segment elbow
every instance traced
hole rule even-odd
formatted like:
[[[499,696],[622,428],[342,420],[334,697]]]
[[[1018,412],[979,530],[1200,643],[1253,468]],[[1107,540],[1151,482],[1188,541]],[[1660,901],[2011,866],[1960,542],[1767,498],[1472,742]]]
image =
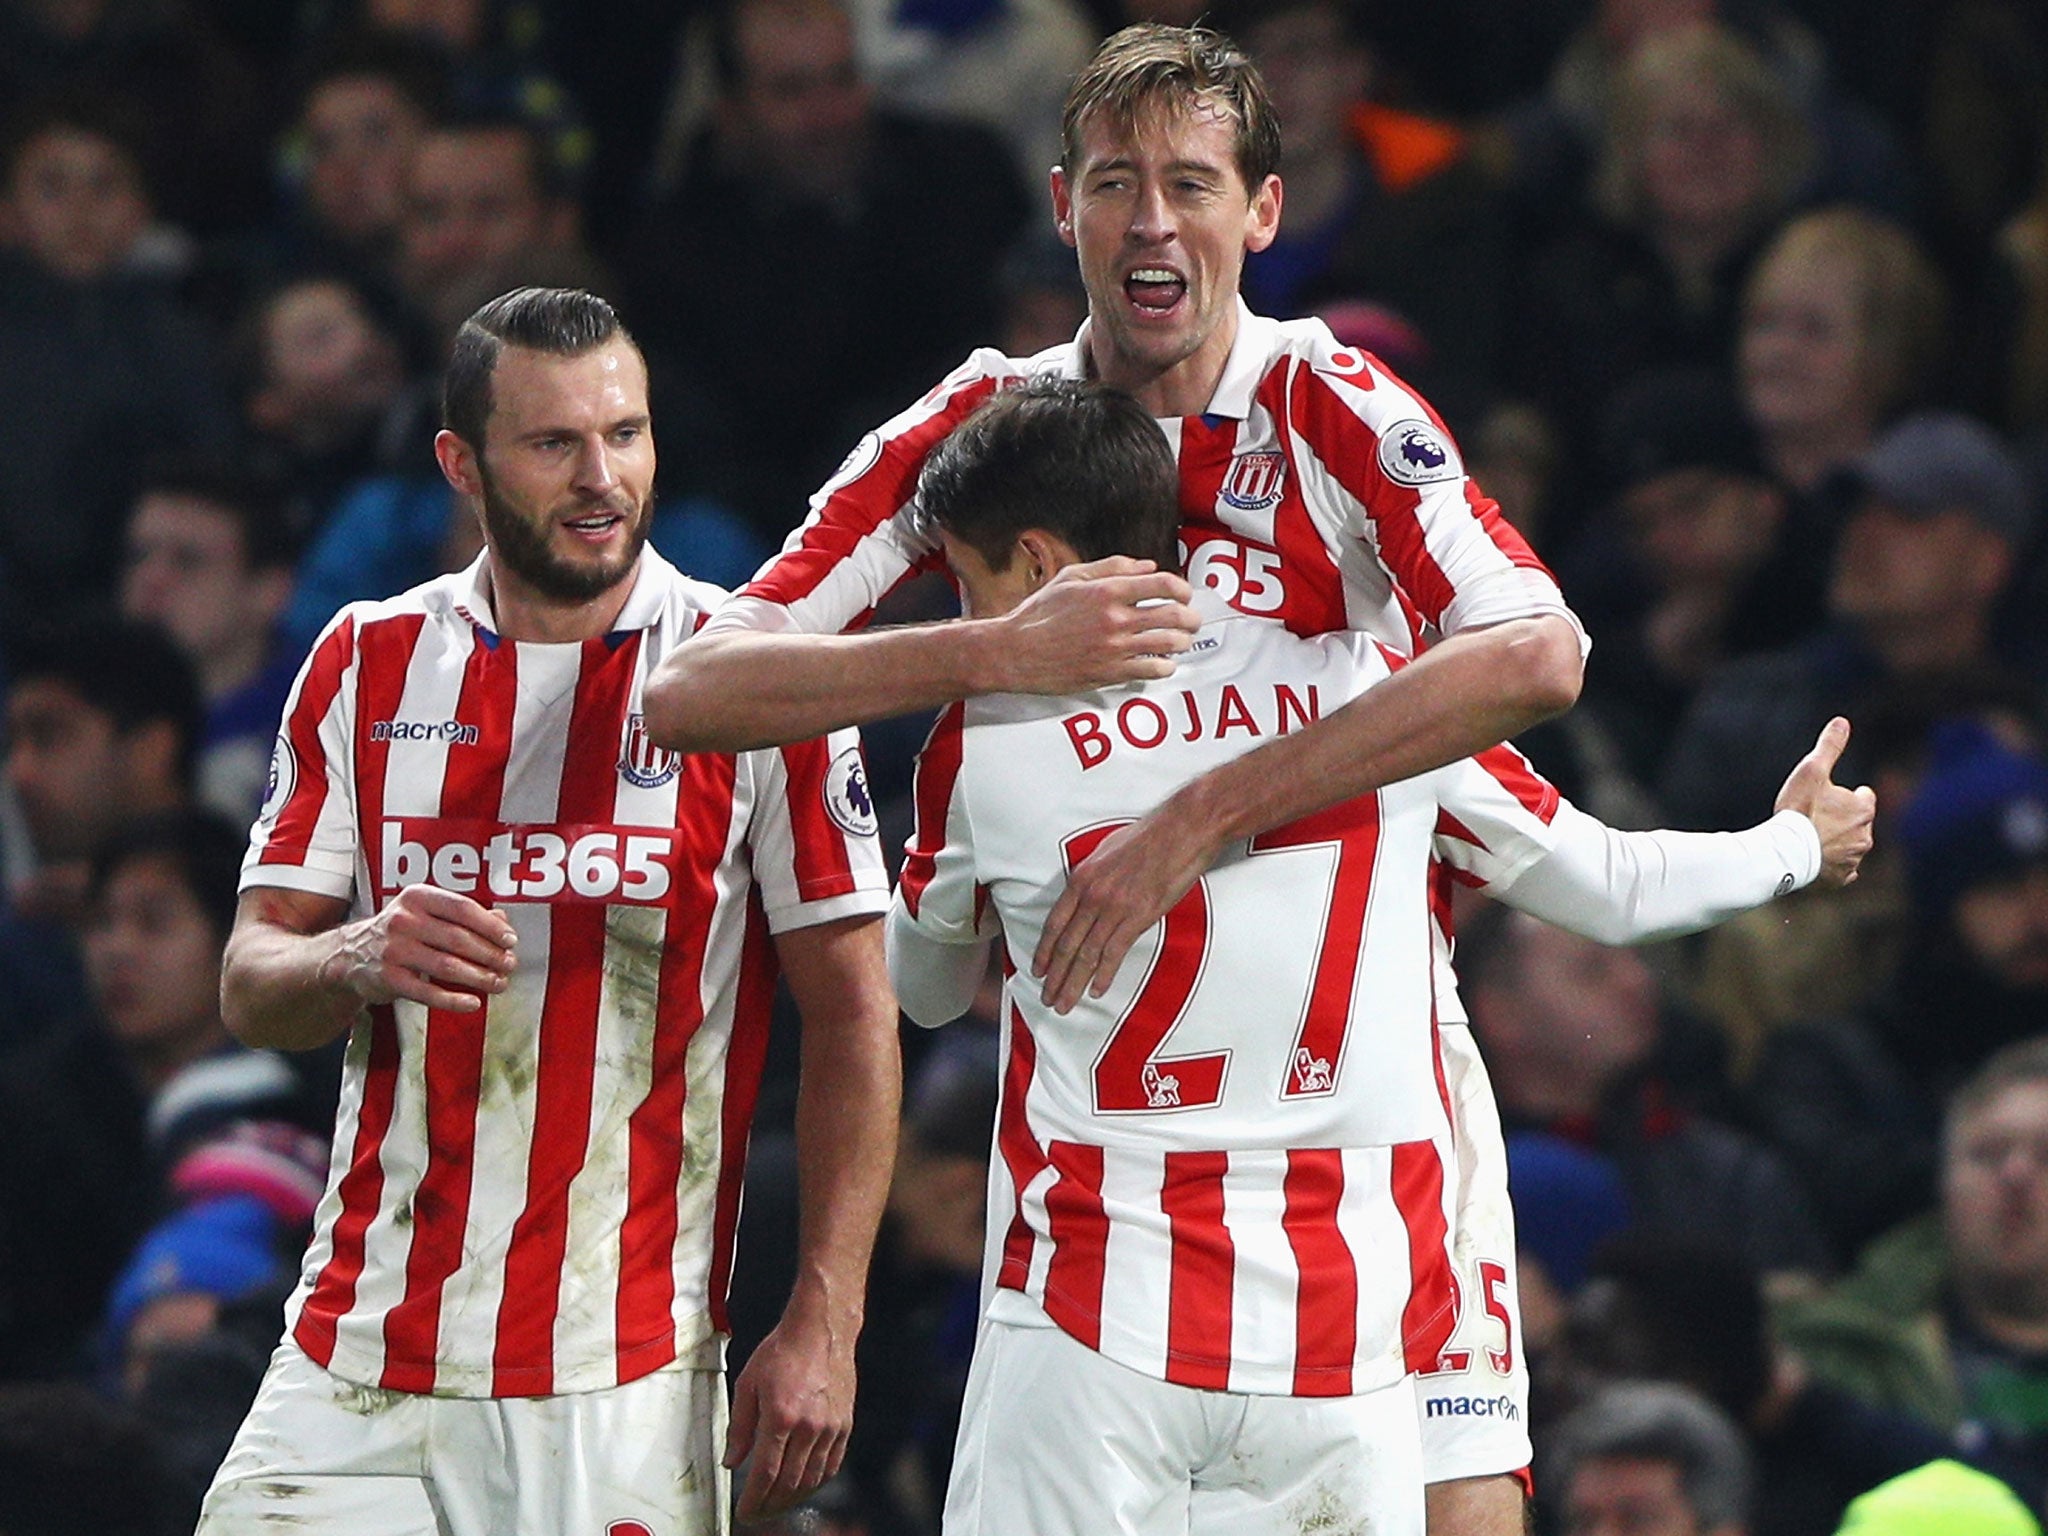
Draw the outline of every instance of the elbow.
[[[1583,684],[1583,662],[1577,629],[1563,617],[1547,615],[1530,621],[1526,635],[1516,637],[1516,649],[1523,653],[1514,674],[1523,679],[1523,704],[1530,725],[1567,712],[1578,700]]]

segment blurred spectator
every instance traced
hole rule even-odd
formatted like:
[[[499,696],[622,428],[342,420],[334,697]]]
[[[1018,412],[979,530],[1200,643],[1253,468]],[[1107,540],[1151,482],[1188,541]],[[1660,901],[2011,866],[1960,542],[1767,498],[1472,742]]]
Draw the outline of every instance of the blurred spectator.
[[[196,670],[205,712],[195,768],[196,799],[239,822],[252,819],[264,796],[273,742],[299,658],[277,644],[277,625],[293,590],[293,566],[300,544],[282,499],[270,486],[222,466],[163,466],[151,477],[130,519],[120,611],[130,620],[157,625],[181,647]]]
[[[1858,754],[1878,799],[1877,842],[1850,887],[1798,894],[1773,905],[1769,922],[1750,921],[1748,913],[1704,935],[1688,1000],[1714,1018],[1735,1053],[1731,1064],[1738,1082],[1750,1081],[1766,1038],[1783,1025],[1861,1014],[1890,992],[1913,920],[1892,818],[1911,803],[1952,725],[1972,722],[2017,749],[2034,743],[2037,697],[2024,678],[1993,671],[1903,685],[1857,725]]]
[[[1738,361],[1744,403],[1760,436],[1767,465],[1795,497],[1795,520],[1825,558],[1826,539],[1832,532],[1833,505],[1823,499],[1830,476],[1854,463],[1903,409],[1939,393],[1947,310],[1944,288],[1935,269],[1906,229],[1862,210],[1840,206],[1808,214],[1790,223],[1765,252],[1745,293]]]
[[[428,462],[439,407],[426,384],[408,387],[405,340],[399,316],[366,286],[339,274],[289,278],[254,299],[239,322],[239,351],[244,379],[244,414],[258,439],[257,452],[267,471],[290,487],[312,528],[324,524],[345,492],[364,478],[406,464]]]
[[[1539,1482],[1559,1536],[1746,1536],[1754,1490],[1754,1470],[1740,1431],[1720,1410],[1687,1388],[1661,1383],[1630,1383],[1607,1388],[1556,1427],[1538,1464]]]
[[[161,1464],[160,1453],[148,1428],[129,1411],[114,1407],[81,1385],[0,1385],[0,1530],[15,1536],[188,1536],[198,1510]]]
[[[13,683],[6,701],[6,773],[27,823],[38,864],[32,884],[13,893],[17,909],[70,922],[80,917],[91,861],[119,828],[138,817],[182,806],[188,801],[202,710],[193,668],[172,640],[154,628],[128,623],[78,620],[24,635],[11,649]]]
[[[318,1142],[304,1128],[323,1124],[333,1090],[313,1087],[284,1056],[241,1048],[228,1037],[219,1015],[220,957],[233,916],[244,836],[209,813],[184,812],[136,823],[113,838],[97,859],[84,944],[94,1012],[0,1060],[0,1376],[77,1369],[86,1332],[102,1308],[105,1290],[157,1207],[175,1191],[191,1199],[247,1193],[305,1220],[320,1183]],[[236,1129],[246,1122],[274,1122],[286,1129],[263,1136]]]
[[[1591,190],[1593,216],[1537,254],[1521,297],[1517,355],[1521,387],[1546,409],[1568,438],[1589,428],[1612,390],[1641,372],[1664,367],[1721,365],[1733,346],[1741,291],[1759,247],[1790,205],[1811,161],[1810,139],[1798,103],[1753,47],[1731,29],[1706,25],[1662,34],[1628,58]]]
[[[1763,467],[1757,443],[1733,393],[1717,373],[1672,373],[1650,376],[1624,389],[1604,412],[1598,461],[1612,478],[1609,510],[1561,562],[1560,575],[1598,645],[1589,660],[1581,709],[1609,732],[1631,776],[1652,784],[1694,693],[1720,665],[1734,656],[1783,646],[1817,620],[1820,593],[1801,590],[1780,555],[1785,499]]]
[[[1051,347],[1070,344],[1087,315],[1087,298],[1072,253],[1047,232],[1023,237],[1004,260],[1000,272],[1002,315],[998,345],[1008,356],[1030,357]]]
[[[147,167],[168,217],[202,235],[219,234],[258,219],[266,201],[265,151],[274,123],[275,100],[267,82],[248,58],[226,43],[202,6],[167,0],[14,0],[0,8],[0,101],[13,102],[53,89],[130,102],[149,130]]]
[[[1910,169],[1895,130],[1833,85],[1826,50],[1797,14],[1806,4],[1781,5],[1771,0],[1598,0],[1592,15],[1557,56],[1544,97],[1507,115],[1508,162],[1519,196],[1541,215],[1543,201],[1567,202],[1598,155],[1597,148],[1624,91],[1623,76],[1639,52],[1685,30],[1713,23],[1738,33],[1798,107],[1816,154],[1801,193],[1806,200],[1851,199],[1903,215],[1911,206]]]
[[[1500,359],[1510,244],[1503,210],[1455,127],[1399,110],[1375,95],[1382,73],[1358,9],[1339,0],[1246,0],[1228,22],[1261,68],[1285,131],[1286,218],[1273,245],[1246,258],[1244,295],[1255,311],[1284,318],[1307,314],[1340,300],[1368,300],[1392,312],[1427,338],[1427,353],[1403,371],[1454,423],[1473,422],[1490,397]]]
[[[0,499],[0,612],[20,613],[32,595],[43,611],[106,593],[116,570],[120,528],[141,464],[154,453],[179,449],[222,450],[230,438],[232,419],[211,364],[210,347],[159,279],[129,269],[152,215],[140,160],[119,110],[94,98],[58,96],[22,106],[0,146],[0,186],[16,249],[0,252],[0,455],[9,466],[7,495]]]
[[[1460,931],[1459,968],[1472,1018],[1508,1131],[1542,1129],[1607,1155],[1622,1174],[1638,1229],[1702,1235],[1762,1273],[1823,1271],[1829,1258],[1796,1186],[1769,1149],[1695,1111],[1675,1089],[1668,1066],[1678,1056],[1677,1039],[1663,1016],[1655,978],[1634,950],[1602,946],[1524,916],[1486,908]]]
[[[965,1382],[980,1310],[986,1198],[1000,1067],[994,1029],[964,1021],[945,1030],[907,1084],[903,1130],[882,1233],[869,1281],[869,1311],[861,1358],[861,1387],[847,1474],[882,1532],[935,1528],[949,1477]]]
[[[1855,1272],[1826,1294],[1786,1305],[1779,1315],[1780,1334],[1818,1376],[1877,1404],[1907,1412],[1954,1437],[1957,1456],[2010,1482],[2037,1509],[2048,1496],[2048,1264],[2048,1040],[2036,1037],[1996,1054],[1956,1092],[1947,1109],[1942,1147],[1941,1210],[1904,1225],[1874,1243]]]
[[[1608,1246],[1597,1258],[1592,1277],[1573,1299],[1563,1358],[1546,1361],[1544,1373],[1570,1392],[1585,1394],[1628,1379],[1666,1381],[1701,1394],[1742,1428],[1759,1474],[1749,1526],[1753,1536],[1831,1536],[1851,1497],[1946,1450],[1941,1437],[1918,1421],[1868,1407],[1835,1388],[1815,1382],[1774,1343],[1758,1278],[1737,1259],[1696,1241],[1636,1237]]]
[[[349,34],[335,38],[316,53],[306,70],[296,128],[282,147],[286,167],[300,194],[283,266],[323,260],[364,275],[386,274],[395,251],[409,165],[421,136],[446,109],[449,88],[444,61],[430,46],[408,38],[375,34]]]
[[[976,121],[997,134],[1010,149],[1022,187],[1033,193],[1042,188],[1061,157],[1061,113],[1069,82],[1092,55],[1099,36],[1085,10],[1071,0],[852,0],[860,53],[882,104],[907,114]]]
[[[124,1393],[132,1397],[145,1385],[152,1363],[167,1352],[196,1343],[214,1330],[224,1309],[245,1296],[273,1288],[295,1270],[296,1252],[286,1253],[278,1219],[269,1206],[253,1195],[231,1195],[196,1204],[160,1222],[145,1236],[111,1290],[104,1330],[109,1355]],[[290,1234],[303,1244],[304,1232]]]
[[[1785,1026],[1771,1036],[1753,1086],[1758,1110],[1813,1196],[1817,1213],[1844,1255],[1932,1202],[1942,1098],[1996,1050],[2048,1027],[2048,762],[2006,748],[1976,724],[1960,722],[1939,732],[1936,759],[1913,801],[1893,822],[1893,839],[1905,852],[1914,916],[1895,985],[1861,1014]]]
[[[1940,1459],[1895,1477],[1852,1502],[1840,1527],[1840,1536],[1976,1536],[2040,1536],[2041,1523],[2007,1483],[1950,1459]]]
[[[404,290],[443,346],[478,305],[514,287],[540,285],[609,288],[582,244],[579,211],[541,133],[525,119],[509,113],[480,113],[443,122],[422,135],[407,170],[404,210],[400,223],[398,268]]]
[[[1666,761],[1661,793],[1667,813],[1680,825],[1713,829],[1748,825],[1775,797],[1775,763],[1796,757],[1817,728],[1835,713],[1866,720],[1900,690],[2002,670],[1993,622],[2036,520],[2031,495],[2014,457],[1988,429],[1964,416],[1923,412],[1900,421],[1857,462],[1850,483],[1855,498],[1834,552],[1827,598],[1828,627],[1795,647],[1731,663],[1699,693]],[[1860,749],[1852,739],[1842,770],[1850,779],[1868,776]]]
[[[775,542],[801,519],[807,499],[865,428],[914,400],[971,346],[992,339],[998,318],[997,261],[1023,227],[1029,203],[1000,141],[976,125],[901,117],[876,108],[856,57],[852,24],[836,0],[726,0],[715,27],[719,96],[711,125],[692,143],[681,184],[642,220],[628,272],[639,339],[704,382],[705,411],[692,436],[719,455],[728,480],[709,485]]]

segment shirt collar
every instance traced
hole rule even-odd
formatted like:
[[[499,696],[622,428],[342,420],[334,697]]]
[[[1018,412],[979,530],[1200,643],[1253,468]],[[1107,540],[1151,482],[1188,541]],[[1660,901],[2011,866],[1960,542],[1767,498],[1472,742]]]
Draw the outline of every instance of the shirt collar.
[[[675,571],[650,544],[642,548],[634,573],[633,586],[609,633],[618,634],[650,628],[660,620]],[[486,577],[487,550],[454,578],[453,611],[495,639],[499,634]]]
[[[1242,421],[1249,418],[1274,347],[1277,322],[1253,313],[1241,297],[1236,300],[1238,326],[1224,368],[1204,414]],[[1061,376],[1080,380],[1088,375],[1088,343],[1093,319],[1084,320],[1061,363]]]

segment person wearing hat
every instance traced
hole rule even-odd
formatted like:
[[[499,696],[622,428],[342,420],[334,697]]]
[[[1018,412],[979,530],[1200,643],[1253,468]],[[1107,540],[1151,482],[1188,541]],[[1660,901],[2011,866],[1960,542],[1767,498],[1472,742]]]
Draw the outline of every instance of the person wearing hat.
[[[1826,597],[1827,627],[1799,645],[1731,665],[1701,691],[1675,741],[1660,785],[1664,808],[1677,825],[1704,828],[1747,826],[1776,790],[1768,767],[1795,751],[1833,713],[1869,720],[1901,693],[2014,670],[1997,645],[1993,621],[2033,526],[2036,500],[2014,455],[1991,430],[1963,415],[1927,412],[1906,416],[1879,440],[1853,471],[1856,496],[1836,547]],[[1843,763],[1851,776],[1868,776],[1861,757]]]
[[[1760,1120],[1804,1182],[1818,1216],[1845,1260],[1886,1229],[1926,1208],[1935,1199],[1943,1098],[2000,1049],[2048,1030],[2048,757],[2008,745],[1987,723],[1957,718],[1933,731],[1926,774],[1893,825],[1890,842],[1904,855],[1907,919],[1895,981],[1865,1008],[1843,1016],[1805,1020],[1779,1028],[1769,1039],[1752,1090]]]
[[[2008,1046],[1985,1062],[1949,1099],[1943,1128],[1938,1209],[1903,1225],[1871,1246],[1857,1270],[1827,1292],[1781,1306],[1777,1319],[1780,1337],[1816,1377],[1879,1407],[1908,1413],[1947,1435],[1959,1459],[2002,1478],[2036,1502],[2048,1495],[2048,1033]]]
[[[1895,1477],[1854,1500],[1846,1510],[1836,1536],[2041,1536],[2041,1524],[2017,1493],[2000,1479],[1944,1457]]]

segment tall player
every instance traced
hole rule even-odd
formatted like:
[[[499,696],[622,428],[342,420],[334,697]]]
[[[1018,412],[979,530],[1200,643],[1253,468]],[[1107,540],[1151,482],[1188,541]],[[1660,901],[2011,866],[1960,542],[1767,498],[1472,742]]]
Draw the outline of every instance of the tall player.
[[[1715,921],[1816,876],[1845,879],[1869,844],[1870,798],[1828,784],[1823,745],[1786,813],[1740,837],[1613,833],[1563,804],[1504,747],[1254,838],[1204,873],[1107,995],[1061,1015],[1028,987],[1010,989],[999,1149],[1011,1199],[990,1211],[1001,1260],[962,1427],[947,1535],[1297,1531],[1309,1513],[1332,1528],[1401,1529],[1421,1515],[1414,1404],[1401,1373],[1435,1368],[1451,1332],[1429,902],[1433,850],[1521,906],[1637,936]],[[1206,622],[1176,675],[1063,698],[1001,695],[946,710],[919,765],[918,820],[891,921],[892,967],[913,1018],[943,1023],[970,1000],[990,933],[1001,933],[1012,969],[1030,954],[1061,877],[1109,832],[1208,767],[1297,729],[1390,673],[1380,649],[1355,634],[1304,639],[1197,594]],[[985,403],[927,462],[920,497],[975,615],[998,616],[1082,556],[1143,555],[1171,567],[1176,521],[1175,465],[1141,406],[1096,386],[1044,379]]]
[[[1482,749],[1571,704],[1579,688],[1583,636],[1548,573],[1465,475],[1456,447],[1428,406],[1372,357],[1341,346],[1316,321],[1279,323],[1249,314],[1237,296],[1244,253],[1271,243],[1282,211],[1278,127],[1258,75],[1236,46],[1208,31],[1145,25],[1112,36],[1076,80],[1065,109],[1063,161],[1050,186],[1058,232],[1076,248],[1091,313],[1075,342],[1026,360],[980,350],[917,404],[859,443],[781,556],[653,679],[647,697],[649,733],[667,745],[741,747],[1000,690],[1057,693],[1169,672],[1196,622],[1183,581],[1138,562],[1112,559],[1067,571],[1005,617],[849,636],[897,582],[937,557],[909,516],[923,459],[988,394],[1033,374],[1094,377],[1129,390],[1155,415],[1179,462],[1182,533],[1190,578],[1245,614],[1282,619],[1298,633],[1363,632],[1417,660],[1319,723],[1217,767],[1108,840],[1064,887],[1032,962],[1057,1008],[1108,988],[1130,943],[1176,903],[1228,845]],[[1435,1533],[1519,1536],[1527,1435],[1518,1419],[1431,1421],[1426,1447]],[[1502,1158],[1477,1168],[1475,1203],[1461,1208],[1459,1242],[1475,1266],[1460,1281],[1513,1333],[1512,1245]],[[1466,1144],[1499,1145],[1498,1115],[1468,1034],[1446,1033],[1446,1070]],[[1490,1391],[1527,1401],[1518,1339],[1492,1341],[1508,1372]]]
[[[887,893],[853,734],[738,755],[678,755],[647,740],[640,701],[648,673],[726,594],[683,577],[645,546],[655,465],[642,357],[608,305],[583,292],[523,289],[486,304],[463,327],[452,350],[437,455],[446,478],[478,511],[486,547],[474,566],[390,600],[344,609],[315,648],[288,706],[271,792],[252,839],[223,985],[225,1018],[244,1041],[291,1048],[350,1037],[334,1161],[282,1345],[208,1497],[201,1530],[226,1534],[278,1519],[314,1531],[698,1533],[727,1529],[727,1463],[752,1453],[741,1515],[796,1499],[836,1469],[847,1437],[866,1265],[891,1163],[900,1074],[878,919]],[[803,1205],[798,1283],[782,1319],[735,1385],[729,1437],[720,1362],[739,1182],[778,960],[805,1020],[798,1128]]]

